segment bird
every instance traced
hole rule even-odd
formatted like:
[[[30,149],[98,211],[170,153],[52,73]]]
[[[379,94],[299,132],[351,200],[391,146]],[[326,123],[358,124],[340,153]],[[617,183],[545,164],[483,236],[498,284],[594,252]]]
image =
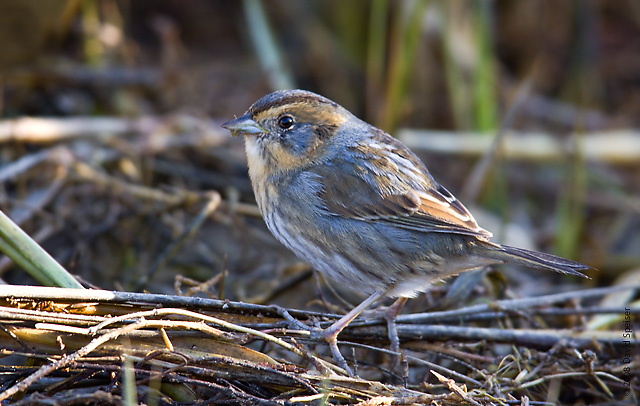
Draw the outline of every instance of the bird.
[[[593,267],[553,255],[491,242],[492,233],[480,227],[468,209],[451,193],[434,179],[423,162],[405,145],[384,131],[362,120],[334,101],[307,90],[280,90],[266,95],[252,104],[244,114],[221,125],[235,136],[243,135],[249,175],[258,207],[268,228],[274,236],[300,258],[331,279],[369,295],[364,301],[324,330],[313,330],[327,342],[337,363],[352,376],[351,372],[337,345],[337,335],[363,311],[383,297],[397,298],[386,313],[392,347],[399,348],[394,320],[406,300],[426,291],[433,283],[463,272],[495,264],[507,263],[585,277],[583,273]]]

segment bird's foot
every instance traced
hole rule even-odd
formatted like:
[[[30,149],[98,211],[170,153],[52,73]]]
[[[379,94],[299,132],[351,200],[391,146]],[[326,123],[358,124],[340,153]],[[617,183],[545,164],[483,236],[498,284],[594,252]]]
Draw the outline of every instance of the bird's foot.
[[[280,306],[276,305],[271,305],[277,312],[281,316],[288,322],[291,328],[299,330],[308,331],[312,333],[316,333],[324,330],[317,326],[310,326],[300,321],[295,318],[285,309]]]
[[[400,346],[396,323],[396,319],[402,309],[404,305],[407,300],[408,299],[404,297],[400,297],[390,306],[386,308],[383,317],[387,320],[388,335],[390,342],[390,349],[395,353],[394,358],[392,365],[393,367],[397,362],[398,357],[400,350]]]
[[[365,312],[365,317],[373,319],[378,319],[382,318],[386,320],[388,332],[388,337],[390,341],[390,351],[393,352],[391,363],[391,369],[394,369],[397,364],[400,353],[400,343],[396,323],[396,319],[408,298],[400,297],[394,303],[389,306],[384,306],[371,310]]]
[[[337,336],[344,327],[339,321],[324,329],[316,326],[310,326],[301,322],[293,317],[287,310],[279,306],[273,306],[276,310],[284,319],[288,321],[293,328],[309,332],[311,340],[322,340],[327,342],[332,353],[333,357],[337,364],[349,374],[352,378],[354,375],[347,363],[345,359],[340,352],[338,347]]]

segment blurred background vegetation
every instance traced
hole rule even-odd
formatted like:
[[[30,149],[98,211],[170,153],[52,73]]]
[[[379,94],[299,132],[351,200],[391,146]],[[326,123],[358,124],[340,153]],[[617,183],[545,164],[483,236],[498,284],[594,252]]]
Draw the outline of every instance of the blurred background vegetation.
[[[177,274],[199,281],[209,280],[205,294],[261,302],[279,301],[304,307],[298,291],[290,301],[279,297],[292,285],[317,289],[310,269],[300,263],[271,237],[254,209],[241,140],[231,138],[218,124],[243,113],[254,100],[277,88],[304,88],[335,100],[365,120],[406,141],[422,157],[436,178],[465,202],[497,239],[569,257],[601,269],[590,284],[605,285],[639,279],[640,249],[640,87],[640,3],[630,0],[608,1],[489,1],[435,0],[309,1],[49,0],[27,1],[0,1],[0,207],[73,273],[102,288],[172,292]],[[0,279],[7,283],[35,283],[3,257],[0,261]],[[532,294],[556,287],[539,283],[540,273],[511,275]],[[219,192],[223,199],[204,224],[196,221],[212,191]],[[530,141],[519,152],[510,150],[505,142],[523,137]],[[49,118],[41,122],[25,121],[26,116]]]

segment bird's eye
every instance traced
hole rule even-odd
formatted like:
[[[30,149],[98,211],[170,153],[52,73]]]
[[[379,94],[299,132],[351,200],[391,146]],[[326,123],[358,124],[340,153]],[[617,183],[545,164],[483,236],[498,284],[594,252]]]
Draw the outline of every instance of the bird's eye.
[[[284,129],[288,129],[292,127],[294,123],[294,121],[292,117],[288,115],[286,115],[281,117],[278,121],[278,125],[282,128]]]

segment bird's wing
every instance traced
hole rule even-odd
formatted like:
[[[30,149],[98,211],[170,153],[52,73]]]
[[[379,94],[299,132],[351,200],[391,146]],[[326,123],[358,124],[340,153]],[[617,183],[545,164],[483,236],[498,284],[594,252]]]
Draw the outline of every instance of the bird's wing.
[[[312,168],[322,185],[319,195],[326,210],[333,215],[366,221],[373,221],[390,223],[402,228],[423,232],[435,232],[463,234],[484,238],[491,237],[491,233],[479,226],[469,211],[447,190],[435,182],[420,160],[402,144],[396,142],[392,144],[386,139],[383,147],[387,150],[382,156],[379,151],[357,149],[357,154],[363,154],[350,161],[343,157],[329,164]]]

